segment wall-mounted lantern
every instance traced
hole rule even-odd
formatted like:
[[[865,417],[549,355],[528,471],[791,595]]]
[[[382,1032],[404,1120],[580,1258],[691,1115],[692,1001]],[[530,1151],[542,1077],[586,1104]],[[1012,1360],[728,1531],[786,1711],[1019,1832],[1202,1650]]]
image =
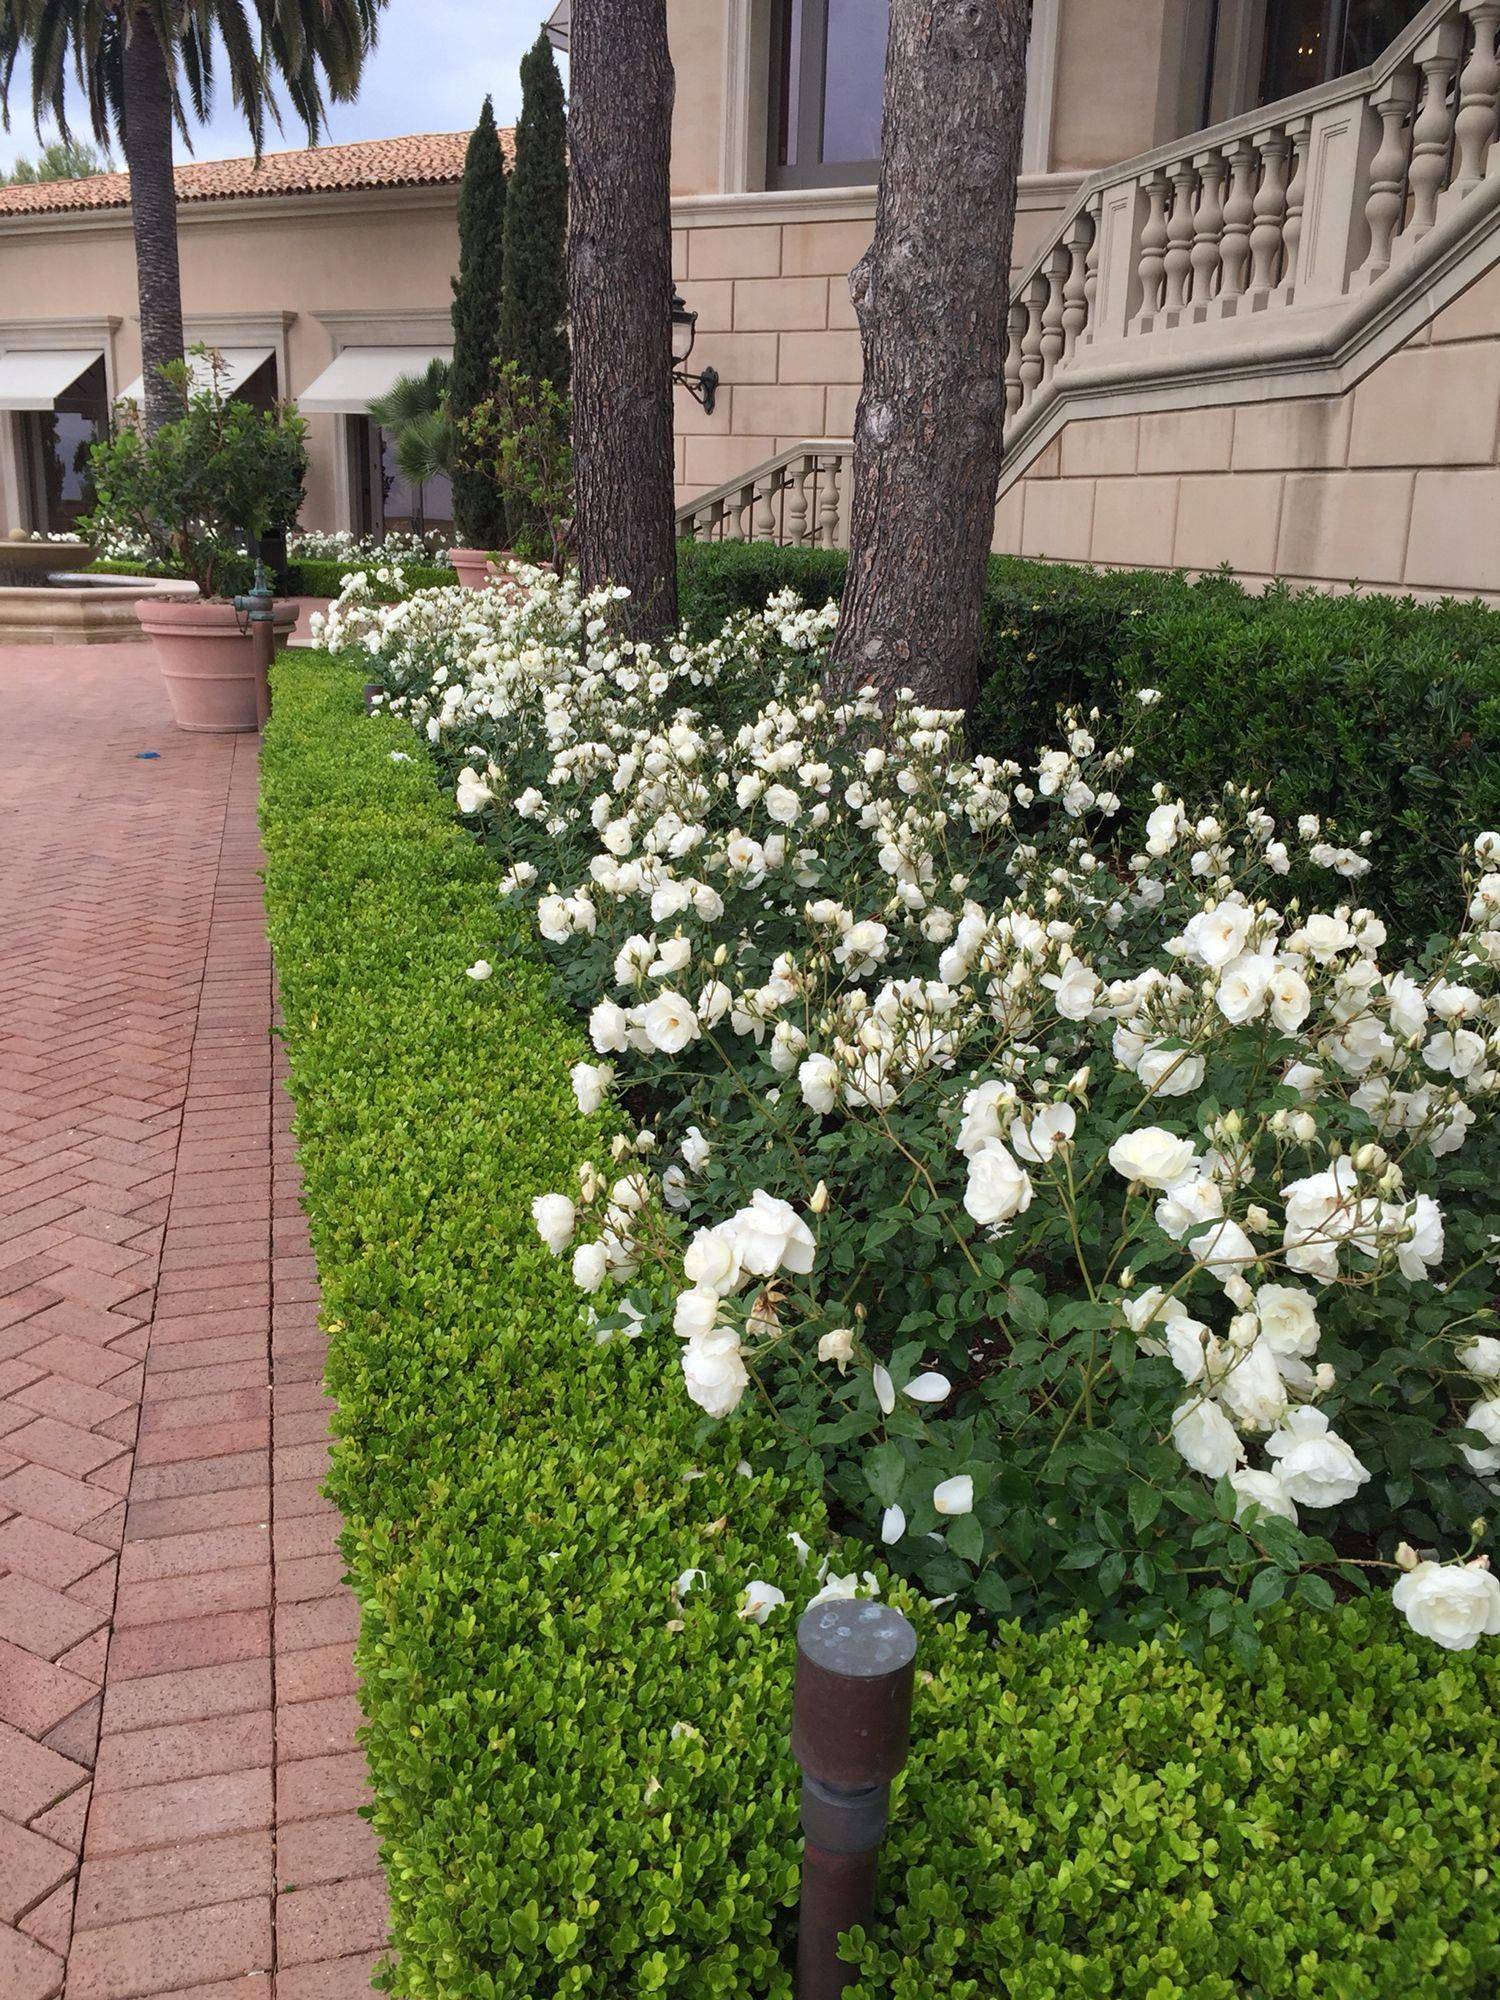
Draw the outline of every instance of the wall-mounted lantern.
[[[707,415],[713,413],[720,378],[717,370],[710,366],[695,374],[688,371],[686,365],[695,344],[697,313],[689,310],[681,294],[673,289],[670,311],[673,367],[671,380],[685,388],[700,404]]]

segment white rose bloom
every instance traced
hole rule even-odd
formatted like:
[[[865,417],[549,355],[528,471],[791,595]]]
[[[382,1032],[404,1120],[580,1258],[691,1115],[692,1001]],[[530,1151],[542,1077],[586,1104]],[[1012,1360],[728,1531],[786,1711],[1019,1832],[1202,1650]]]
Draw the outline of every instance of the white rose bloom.
[[[597,1290],[607,1276],[609,1263],[608,1252],[603,1242],[580,1244],[575,1250],[572,1262],[572,1277],[579,1288],[589,1292]]]
[[[886,926],[874,920],[866,919],[852,925],[834,951],[834,957],[851,977],[860,978],[873,971],[886,952],[888,933]]]
[[[1146,821],[1146,852],[1154,858],[1162,858],[1171,850],[1186,827],[1185,815],[1179,804],[1164,804],[1154,809]]]
[[[579,1111],[589,1116],[601,1107],[613,1079],[613,1067],[607,1064],[595,1065],[580,1062],[572,1066],[570,1076]]]
[[[893,1504],[884,1510],[881,1522],[881,1540],[886,1545],[892,1545],[901,1539],[906,1530],[906,1516],[904,1510],[898,1505]]]
[[[792,788],[779,784],[774,784],[765,791],[763,803],[768,814],[773,820],[783,825],[792,825],[799,815],[801,803],[798,793]]]
[[[771,1276],[781,1269],[803,1276],[812,1271],[817,1246],[809,1229],[789,1204],[757,1188],[748,1207],[737,1212],[730,1222],[743,1269],[754,1276]]]
[[[935,1511],[941,1515],[951,1517],[963,1516],[972,1512],[974,1496],[973,1480],[971,1475],[958,1475],[938,1483],[933,1490],[932,1501]]]
[[[1478,1380],[1491,1380],[1500,1378],[1500,1340],[1492,1336],[1478,1336],[1458,1351],[1456,1358],[1459,1366]]]
[[[963,1118],[956,1144],[959,1152],[970,1158],[986,1144],[1003,1136],[1002,1111],[1008,1112],[1015,1103],[1016,1091],[1012,1082],[992,1079],[968,1092],[962,1102]]]
[[[736,1233],[729,1223],[721,1223],[711,1228],[702,1228],[695,1233],[684,1254],[684,1273],[691,1285],[712,1291],[724,1297],[736,1290],[742,1280]]]
[[[1330,1429],[1326,1415],[1315,1407],[1301,1406],[1290,1410],[1281,1427],[1266,1441],[1267,1454],[1280,1461],[1278,1471],[1287,1495],[1300,1506],[1326,1508],[1350,1500],[1371,1476],[1348,1444]]]
[[[1397,1261],[1402,1274],[1412,1283],[1421,1282],[1430,1277],[1432,1269],[1441,1263],[1445,1249],[1443,1219],[1439,1205],[1428,1195],[1420,1194],[1404,1210],[1405,1223],[1410,1233],[1397,1247]]]
[[[845,1372],[853,1354],[853,1330],[846,1327],[832,1330],[819,1338],[817,1356],[820,1362],[832,1361],[836,1363],[841,1374]]]
[[[1098,976],[1077,957],[1071,959],[1061,975],[1043,975],[1042,984],[1052,991],[1054,1005],[1059,1016],[1067,1020],[1078,1022],[1087,1020],[1097,1000],[1099,989]]]
[[[1392,1592],[1393,1602],[1415,1632],[1448,1650],[1470,1650],[1481,1636],[1500,1635],[1500,1581],[1481,1563],[1447,1565],[1425,1560],[1400,1578]]]
[[[1191,1141],[1157,1127],[1145,1127],[1122,1135],[1110,1146],[1108,1157],[1111,1165],[1124,1180],[1165,1192],[1193,1176],[1199,1165],[1199,1158]]]
[[[1317,1348],[1320,1332],[1311,1296],[1300,1288],[1275,1284],[1264,1284],[1255,1294],[1255,1309],[1263,1335],[1275,1353],[1281,1356],[1307,1357]]]
[[[488,961],[481,959],[476,961],[466,969],[466,976],[476,982],[487,981],[492,975],[493,968]]]
[[[674,1330],[678,1337],[685,1340],[704,1337],[713,1331],[717,1322],[720,1300],[716,1290],[695,1287],[678,1295],[674,1310]]]
[[[1159,1097],[1174,1097],[1190,1094],[1201,1085],[1206,1067],[1204,1058],[1196,1052],[1158,1041],[1144,1045],[1134,1063],[1122,1065],[1134,1069],[1148,1093]],[[1115,1032],[1117,1045],[1130,1031],[1121,1028]]]
[[[597,1003],[591,1011],[589,1022],[590,1038],[596,1050],[602,1054],[626,1049],[628,1042],[628,1023],[624,1010],[614,1001],[606,999]]]
[[[1275,1470],[1267,1471],[1241,1469],[1230,1472],[1230,1482],[1236,1496],[1235,1521],[1241,1521],[1252,1504],[1265,1515],[1285,1518],[1296,1524],[1298,1517],[1295,1505],[1286,1492],[1279,1475]]]
[[[672,1055],[679,1053],[700,1036],[700,1029],[696,1013],[690,1002],[683,996],[670,990],[664,990],[640,1010],[640,1024],[652,1047],[662,1053]]]
[[[1239,1223],[1232,1220],[1220,1220],[1198,1235],[1189,1239],[1189,1248],[1193,1256],[1214,1276],[1222,1282],[1228,1278],[1244,1275],[1247,1268],[1259,1261],[1259,1254]]]
[[[733,995],[728,985],[721,980],[710,980],[703,988],[698,996],[696,1011],[701,1023],[706,1026],[714,1026],[728,1013],[733,1003]]]
[[[1223,1192],[1217,1182],[1206,1176],[1180,1184],[1156,1203],[1155,1218],[1159,1227],[1175,1240],[1182,1241],[1191,1230],[1221,1217],[1223,1212]]]
[[[1265,1338],[1256,1338],[1248,1348],[1228,1354],[1226,1366],[1216,1380],[1216,1392],[1239,1424],[1250,1428],[1268,1430],[1281,1421],[1288,1408],[1287,1391],[1277,1365],[1276,1357]]]
[[[1072,1140],[1076,1127],[1076,1112],[1070,1104],[1058,1103],[1042,1107],[1028,1120],[1017,1119],[1010,1130],[1010,1145],[1016,1156],[1029,1164],[1044,1164],[1050,1161],[1058,1149]]]
[[[532,1202],[531,1211],[539,1236],[554,1256],[559,1256],[571,1241],[576,1224],[576,1211],[574,1203],[566,1196],[556,1193],[548,1193],[536,1197]]]
[[[991,1139],[970,1157],[963,1207],[975,1221],[990,1228],[1002,1225],[1030,1207],[1034,1190],[1029,1177],[1001,1140]]]
[[[1273,975],[1273,961],[1257,954],[1242,953],[1227,964],[1221,972],[1215,998],[1219,1010],[1231,1025],[1241,1025],[1259,1017],[1264,1010],[1270,993]]]
[[[1427,1002],[1421,986],[1408,974],[1402,972],[1390,975],[1386,981],[1389,1022],[1395,1033],[1405,1040],[1410,1040],[1424,1033],[1428,1017]]]
[[[739,1349],[738,1337],[732,1328],[718,1326],[706,1336],[689,1339],[680,1352],[685,1385],[691,1400],[713,1417],[725,1418],[737,1407],[749,1380]]]
[[[809,1108],[821,1115],[826,1115],[835,1109],[839,1098],[841,1078],[838,1066],[830,1057],[820,1055],[807,1058],[799,1065],[798,1078],[802,1098]]]
[[[1229,897],[1210,910],[1202,910],[1185,925],[1181,941],[1186,954],[1212,970],[1224,968],[1244,951],[1254,920],[1254,911],[1238,897]]]
[[[711,1145],[698,1126],[688,1127],[680,1146],[682,1156],[689,1170],[695,1172],[701,1171],[711,1154]]]
[[[738,1617],[747,1619],[764,1626],[773,1610],[786,1602],[785,1595],[778,1587],[757,1579],[749,1582],[741,1595]]]
[[[1460,1447],[1464,1457],[1474,1472],[1485,1476],[1500,1471],[1500,1397],[1487,1397],[1471,1406],[1464,1420],[1464,1428],[1479,1433],[1488,1440],[1487,1446],[1478,1448],[1465,1444]]]
[[[1186,1464],[1207,1478],[1216,1479],[1233,1471],[1245,1456],[1245,1449],[1234,1427],[1217,1403],[1210,1398],[1199,1396],[1179,1404],[1172,1415],[1171,1430],[1173,1442]]]

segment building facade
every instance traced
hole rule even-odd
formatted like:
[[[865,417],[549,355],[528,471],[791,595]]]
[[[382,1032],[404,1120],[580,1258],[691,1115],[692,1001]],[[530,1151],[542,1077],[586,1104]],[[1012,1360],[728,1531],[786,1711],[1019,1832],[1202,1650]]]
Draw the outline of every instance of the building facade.
[[[1226,561],[1246,575],[1500,594],[1500,291],[1499,0],[1033,0],[1013,273],[1006,437],[995,546],[1043,556],[1199,569]],[[846,275],[872,236],[887,0],[667,0],[677,91],[673,144],[674,272],[697,329],[691,365],[718,371],[714,408],[677,394],[677,478],[688,532],[840,539],[861,357]],[[412,513],[366,410],[391,376],[446,350],[463,135],[440,135],[181,170],[184,292],[189,334],[231,350],[250,390],[296,396],[310,420],[309,525],[381,528]],[[0,508],[0,530],[48,523],[77,504],[79,439],[139,371],[130,229],[121,177],[0,192]],[[550,23],[566,47],[567,0]]]

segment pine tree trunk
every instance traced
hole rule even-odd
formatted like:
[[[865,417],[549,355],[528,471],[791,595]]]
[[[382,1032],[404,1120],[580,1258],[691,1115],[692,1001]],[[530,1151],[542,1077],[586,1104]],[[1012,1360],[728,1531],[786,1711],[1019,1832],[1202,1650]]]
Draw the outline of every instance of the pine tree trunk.
[[[831,658],[830,681],[839,690],[873,684],[887,700],[908,686],[927,704],[967,709],[975,696],[981,639],[980,606],[1002,453],[1003,367],[1009,269],[1025,90],[1026,0],[891,0],[880,181],[874,241],[849,278],[862,333],[864,379],[856,417],[850,566]]]
[[[630,588],[622,623],[634,637],[660,637],[677,623],[670,327],[672,289],[669,172],[674,79],[666,37],[665,0],[574,0],[570,41],[570,192],[568,247],[578,554],[585,588],[609,582]]]
[[[178,410],[177,400],[158,372],[162,363],[183,359],[184,347],[173,158],[171,97],[163,52],[149,17],[139,12],[134,18],[123,57],[124,151],[130,177],[144,376],[144,418],[147,431],[153,433]]]

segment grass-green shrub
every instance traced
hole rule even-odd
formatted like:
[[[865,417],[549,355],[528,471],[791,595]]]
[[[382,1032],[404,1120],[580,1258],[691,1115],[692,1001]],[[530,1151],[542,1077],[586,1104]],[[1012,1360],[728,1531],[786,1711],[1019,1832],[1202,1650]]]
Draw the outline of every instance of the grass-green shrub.
[[[369,565],[347,563],[332,559],[294,558],[288,566],[291,595],[332,598],[337,595],[347,576]],[[230,596],[251,590],[254,580],[254,563],[248,556],[225,556],[220,561],[221,594]],[[139,576],[150,575],[182,575],[182,571],[144,561],[98,559],[88,566],[90,573]],[[404,571],[414,589],[456,584],[457,573],[447,567],[412,565]]]
[[[1346,834],[1369,828],[1375,836],[1375,873],[1358,888],[1405,942],[1417,945],[1456,916],[1458,846],[1500,816],[1500,615],[1476,603],[1417,604],[1411,600],[1278,590],[1256,596],[1219,573],[1197,580],[1157,572],[1107,571],[997,557],[991,559],[984,604],[986,654],[973,726],[976,747],[1025,762],[1051,735],[1060,704],[1131,710],[1136,690],[1155,686],[1165,698],[1134,731],[1140,752],[1135,783],[1142,792],[1159,776],[1189,799],[1211,799],[1224,784],[1254,784],[1283,823],[1309,812],[1336,820]],[[773,589],[791,586],[810,604],[841,593],[848,558],[836,551],[777,549],[769,544],[681,544],[678,555],[683,617],[705,637],[730,609],[755,607]]]
[[[787,1749],[794,1609],[813,1588],[785,1536],[794,1528],[851,1568],[856,1551],[831,1543],[815,1490],[779,1469],[775,1435],[754,1416],[705,1437],[661,1354],[587,1339],[569,1275],[536,1240],[530,1197],[562,1183],[591,1137],[566,1080],[581,1043],[514,922],[499,913],[490,863],[460,831],[410,733],[361,713],[360,672],[307,652],[279,662],[262,791],[268,894],[341,1435],[332,1477],[364,1623],[359,1652],[378,1830],[391,1884],[397,1992],[411,2000],[789,1996],[788,1950],[797,1858],[794,1777]],[[1200,1669],[1162,1640],[1132,1648],[1093,1647],[1079,1624],[993,1643],[905,1598],[921,1634],[912,1762],[898,1792],[881,1903],[852,2000],[1115,2000],[1446,2000],[1500,1989],[1500,1921],[1492,1861],[1500,1841],[1500,1667],[1494,1647],[1440,1661],[1380,1602],[1274,1620],[1253,1676],[1212,1648]],[[779,1583],[792,1602],[762,1630],[735,1618],[737,1591],[750,1575]],[[709,1576],[677,1606],[672,1583],[689,1566]],[[482,985],[463,974],[481,956],[496,968]]]

